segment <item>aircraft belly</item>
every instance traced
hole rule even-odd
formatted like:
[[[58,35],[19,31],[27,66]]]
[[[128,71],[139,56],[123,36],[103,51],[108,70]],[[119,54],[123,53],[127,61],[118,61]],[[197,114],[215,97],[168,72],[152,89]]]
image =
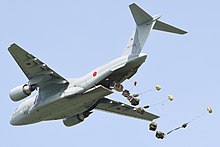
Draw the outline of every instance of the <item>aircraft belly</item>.
[[[73,116],[84,112],[89,109],[92,105],[94,105],[97,100],[97,99],[101,99],[100,98],[96,98],[96,100],[83,101],[77,98],[78,99],[73,99],[69,100],[62,104],[54,108],[53,112],[55,111],[58,113],[55,113],[48,118],[51,119],[62,119],[64,118]]]
[[[60,99],[57,101],[47,105],[47,106],[39,110],[44,117],[41,118],[44,120],[49,120],[60,119],[76,115],[84,112],[94,105],[97,100],[103,98],[103,97],[112,93],[114,93],[112,91],[100,85],[99,85],[88,90],[82,94],[80,95],[75,95],[68,97],[67,97]]]
[[[51,108],[44,111],[47,112],[51,112],[46,115],[48,116],[45,116],[44,120],[49,120],[62,119],[64,118],[73,116],[84,112],[89,109],[92,105],[94,105],[97,100],[101,98],[100,97],[91,99],[86,99],[82,97],[77,97],[79,98],[68,99],[64,100],[66,101],[56,105],[53,105],[53,107],[49,107]]]
[[[54,104],[52,108],[51,106],[50,109],[46,109],[48,110],[43,112],[47,112],[45,116],[44,114],[44,119],[42,116],[42,120],[52,120],[61,119],[72,116],[79,114],[85,111],[89,108],[89,106],[94,104],[95,102],[95,100],[92,104],[92,102],[82,102],[78,100],[73,99],[75,100],[69,100],[65,102],[61,103],[60,104],[55,106]]]

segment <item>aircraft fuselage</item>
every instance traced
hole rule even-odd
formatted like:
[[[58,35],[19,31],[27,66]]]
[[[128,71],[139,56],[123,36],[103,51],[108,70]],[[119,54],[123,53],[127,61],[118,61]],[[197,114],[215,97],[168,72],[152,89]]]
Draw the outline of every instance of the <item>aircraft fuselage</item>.
[[[49,91],[49,93],[56,93],[56,94],[50,96],[50,97],[40,99],[40,98],[48,95],[46,93],[42,94],[38,93],[35,97],[30,98],[21,103],[14,113],[11,119],[10,123],[13,125],[23,125],[35,123],[42,121],[50,120],[54,120],[61,119],[73,116],[84,112],[90,109],[94,109],[93,106],[96,102],[96,101],[113,92],[109,88],[109,83],[112,82],[122,83],[124,80],[128,79],[134,75],[139,67],[145,62],[147,55],[145,54],[140,54],[136,56],[123,56],[114,60],[113,60],[106,64],[97,68],[84,76],[80,78],[74,79],[68,79],[69,84],[67,88],[59,90],[61,91],[57,93],[57,90],[58,89],[51,89],[54,91]],[[106,92],[96,94],[94,97],[88,96],[85,94],[93,88],[98,88],[96,87],[100,85],[106,88]]]

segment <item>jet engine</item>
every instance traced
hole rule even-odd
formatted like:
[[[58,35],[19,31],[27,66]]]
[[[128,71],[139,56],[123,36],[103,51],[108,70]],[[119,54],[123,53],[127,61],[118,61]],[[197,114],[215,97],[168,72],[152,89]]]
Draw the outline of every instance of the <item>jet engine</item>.
[[[21,85],[14,88],[10,91],[9,95],[11,99],[12,100],[16,102],[17,101],[19,101],[25,98],[31,94],[34,89],[32,88],[33,87],[27,84],[23,84],[25,85]]]
[[[75,116],[70,117],[63,119],[63,121],[64,125],[68,127],[73,126],[79,123],[84,121],[85,118],[83,114],[78,114]]]
[[[78,114],[74,116],[63,119],[63,122],[66,127],[70,127],[78,124],[84,121],[85,118],[89,116],[92,112],[87,112],[86,110],[86,112],[79,114]]]

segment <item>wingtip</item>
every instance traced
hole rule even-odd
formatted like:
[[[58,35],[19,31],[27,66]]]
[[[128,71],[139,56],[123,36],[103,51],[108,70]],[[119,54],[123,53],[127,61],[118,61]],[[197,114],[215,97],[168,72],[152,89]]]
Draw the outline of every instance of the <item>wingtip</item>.
[[[177,34],[184,35],[188,33],[189,32],[182,30],[180,30],[182,31]]]
[[[17,44],[16,43],[12,43],[9,47],[9,48],[16,45],[17,47]]]
[[[137,7],[137,4],[135,3],[131,3],[129,6],[129,7],[132,6],[136,5]]]
[[[19,46],[15,43],[13,43],[8,47],[8,51],[12,50],[13,48]]]
[[[184,31],[182,35],[184,35],[188,33],[187,31]]]
[[[12,43],[11,46],[18,45],[16,43]]]

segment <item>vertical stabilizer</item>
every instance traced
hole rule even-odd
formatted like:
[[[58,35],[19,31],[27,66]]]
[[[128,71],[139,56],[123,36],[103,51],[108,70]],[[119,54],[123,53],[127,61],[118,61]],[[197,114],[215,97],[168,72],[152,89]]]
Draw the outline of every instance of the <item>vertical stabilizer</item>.
[[[152,17],[139,7],[135,4],[132,4],[129,6],[132,14],[136,23],[136,28],[131,37],[122,55],[122,56],[129,55],[139,55],[144,45],[146,40],[149,35],[150,31],[155,23],[153,20],[153,17]]]
[[[123,52],[122,56],[132,55],[133,56],[137,56],[140,54],[143,47],[149,35],[151,30],[154,29],[162,31],[174,33],[179,34],[183,34],[187,33],[187,32],[170,25],[163,22],[157,20],[161,17],[161,15],[153,16],[152,16],[147,13],[142,9],[134,3],[133,4],[129,5],[130,9],[136,24],[136,28],[133,33],[129,40],[127,45]]]

